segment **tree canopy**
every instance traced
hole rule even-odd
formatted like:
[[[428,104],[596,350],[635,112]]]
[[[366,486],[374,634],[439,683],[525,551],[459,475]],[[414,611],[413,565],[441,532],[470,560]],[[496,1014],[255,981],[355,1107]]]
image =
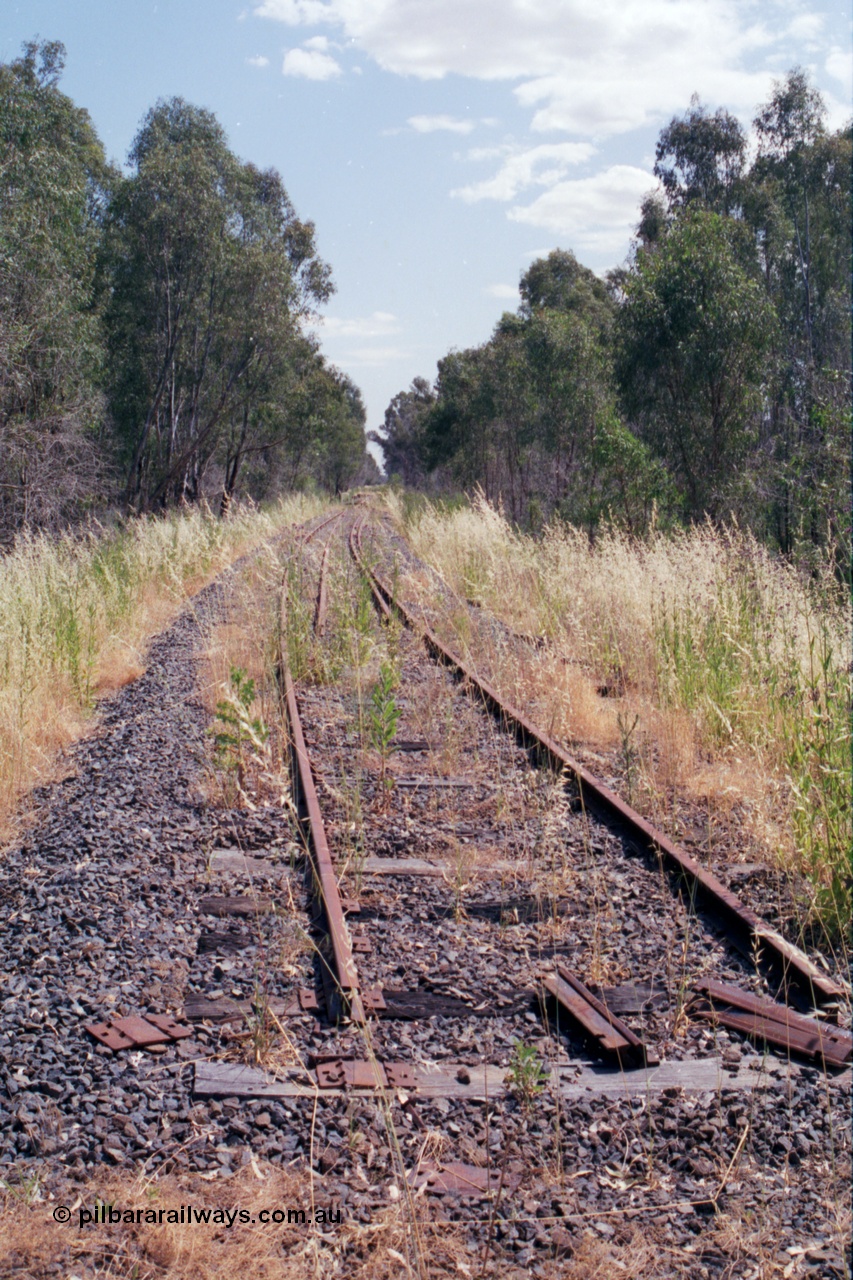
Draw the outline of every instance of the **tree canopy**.
[[[604,515],[637,530],[648,520],[737,519],[783,551],[807,555],[809,547],[830,542],[849,560],[851,346],[850,129],[827,133],[823,100],[799,67],[777,83],[754,119],[757,153],[750,159],[743,124],[722,106],[712,111],[694,96],[683,116],[672,119],[659,135],[654,169],[661,185],[644,198],[629,261],[600,279],[563,248],[535,261],[521,277],[519,312],[502,316],[487,343],[440,359],[434,387],[419,379],[417,400],[403,392],[390,404],[382,443],[389,468],[427,486],[479,485],[515,519],[535,521],[551,511],[593,528]]]
[[[728,481],[757,442],[767,355],[773,338],[774,314],[757,271],[743,262],[741,227],[718,214],[697,207],[678,220],[655,252],[642,252],[626,284],[626,298],[619,317],[619,372],[624,404],[641,437],[664,462],[683,494],[687,515],[696,518],[725,514]]]
[[[313,223],[298,218],[279,174],[236,158],[214,114],[176,98],[159,102],[145,115],[129,154],[126,175],[109,168],[90,118],[58,89],[66,52],[59,42],[31,43],[19,59],[0,67],[0,538],[29,523],[62,523],[112,493],[138,510],[207,498],[227,504],[241,488],[258,496],[283,482],[343,488],[365,462],[364,412],[358,388],[325,361],[304,327],[333,292],[331,270],[317,253]]]
[[[102,213],[114,179],[88,115],[57,89],[66,54],[61,43],[27,44],[20,58],[0,68],[0,536],[26,523],[54,525],[77,511],[102,471],[97,446],[102,407],[99,386],[103,351],[95,304],[95,262]]]

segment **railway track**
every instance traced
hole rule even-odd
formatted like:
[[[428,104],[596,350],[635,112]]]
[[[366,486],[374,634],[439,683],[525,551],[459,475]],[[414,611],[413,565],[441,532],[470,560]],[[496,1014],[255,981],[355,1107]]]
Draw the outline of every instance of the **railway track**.
[[[840,1002],[849,999],[849,990],[820,970],[805,953],[743,905],[731,891],[665,834],[657,829],[573,758],[547,732],[533,724],[528,714],[501,698],[492,685],[440,640],[432,628],[395,597],[389,583],[365,563],[362,546],[364,516],[353,524],[350,536],[351,551],[363,573],[368,576],[379,608],[387,618],[393,607],[410,627],[421,636],[432,656],[452,669],[498,718],[502,724],[575,787],[581,804],[598,811],[624,829],[638,846],[653,855],[674,877],[677,889],[684,887],[691,900],[707,908],[745,953],[770,963],[784,999],[792,996],[809,1007],[829,1006],[836,1013]]]
[[[758,957],[774,980],[780,1000],[763,999],[730,983],[709,983],[693,992],[695,1013],[717,1026],[749,1033],[757,1043],[832,1067],[845,1067],[851,1060],[851,1037],[830,1022],[846,992],[792,944],[738,902],[736,897],[691,857],[622,802],[518,710],[502,702],[493,688],[444,646],[430,627],[394,598],[391,586],[365,559],[363,544],[364,515],[349,521],[349,549],[360,572],[369,583],[386,628],[398,614],[436,660],[452,669],[527,752],[533,747],[538,763],[555,768],[577,787],[587,822],[600,815],[635,851],[649,852],[670,875],[671,888],[687,900],[689,920],[697,905],[753,963]],[[395,991],[389,1003],[380,985],[362,983],[352,935],[362,904],[341,892],[348,873],[333,853],[325,827],[293,678],[283,663],[282,679],[305,822],[305,837],[312,850],[316,898],[325,920],[327,949],[321,964],[327,1013],[365,1028],[370,1020],[394,1019],[407,1002]],[[537,1008],[592,1049],[594,1057],[612,1062],[620,1070],[623,1088],[668,1088],[673,1069],[660,1063],[656,1047],[640,1038],[618,1014],[625,995],[613,991],[609,1006],[562,959],[522,990],[519,1007],[528,1015]],[[366,1057],[340,1055],[317,1065],[309,1085],[318,1088],[373,1088],[393,1086],[466,1095],[459,1087],[462,1068],[425,1072],[403,1060],[378,1059],[374,1044]],[[358,876],[430,877],[448,882],[447,869],[433,860],[365,856]],[[331,542],[327,537],[321,553],[314,616],[314,635],[322,639],[328,606],[328,570]],[[466,785],[463,778],[395,778],[397,794],[419,786],[430,792]],[[711,1078],[709,1065],[691,1067],[682,1062],[676,1075],[689,1084],[691,1071],[704,1086]],[[788,999],[809,1007],[826,1006],[830,1017],[817,1022],[789,1008]],[[492,1087],[499,1092],[507,1085],[503,1063],[495,1063]],[[215,1071],[206,1074],[204,1088],[225,1087]],[[333,521],[328,519],[305,536],[302,548]],[[560,1069],[541,1075],[559,1090]],[[251,1092],[254,1077],[243,1072],[239,1088]],[[457,997],[456,1014],[467,1017],[472,1009]],[[426,1015],[439,1007],[422,998],[420,1004]],[[488,1083],[490,1064],[484,1064],[480,1088]],[[746,1075],[742,1087],[755,1087],[755,1079]],[[443,1010],[449,1017],[454,1005],[445,999]],[[360,951],[369,951],[371,945],[361,937]],[[285,1097],[290,1086],[282,1081],[278,1088]],[[418,1004],[409,992],[409,1010]]]
[[[726,1207],[780,1223],[798,1248],[844,1181],[851,1040],[837,1020],[847,991],[666,837],[635,814],[449,649],[395,588],[392,547],[380,529],[368,540],[368,513],[347,508],[306,526],[290,540],[281,595],[278,676],[287,731],[294,803],[208,816],[201,863],[199,834],[167,836],[157,876],[171,868],[171,888],[155,899],[167,926],[156,956],[181,953],[183,1001],[164,1008],[151,993],[120,998],[116,1017],[86,1018],[90,1039],[79,1041],[92,1097],[120,1078],[133,1115],[167,1118],[156,1139],[135,1120],[148,1168],[228,1171],[243,1148],[280,1161],[303,1160],[365,1224],[390,1203],[404,1205],[415,1236],[429,1204],[462,1227],[498,1268],[564,1257],[586,1233],[614,1246],[638,1229],[660,1233],[663,1276]],[[116,1161],[126,1141],[97,1133],[98,1147],[73,1134],[68,1158]],[[133,937],[147,911],[130,890],[116,934]],[[159,1055],[151,1070],[130,1056],[142,1046]],[[724,1274],[710,1251],[694,1274]]]

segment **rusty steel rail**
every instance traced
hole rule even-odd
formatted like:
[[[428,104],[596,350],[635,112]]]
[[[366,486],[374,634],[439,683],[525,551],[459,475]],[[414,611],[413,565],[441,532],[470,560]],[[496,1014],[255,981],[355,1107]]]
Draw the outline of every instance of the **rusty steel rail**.
[[[343,510],[336,510],[322,520],[317,526],[312,529],[307,529],[303,526],[300,527],[297,538],[297,544],[302,547],[336,519],[342,518],[345,513]]]
[[[315,536],[335,520],[341,518],[345,513],[341,510],[337,510],[322,519],[320,523],[313,529],[306,528],[307,522],[302,525],[288,526],[279,537],[286,542],[288,552],[292,557]]]
[[[827,1065],[846,1068],[853,1059],[853,1037],[851,1033],[793,1012],[788,1007],[733,986],[707,978],[695,984],[694,989],[699,995],[691,1007],[692,1013],[709,1021],[740,1032],[759,1042],[765,1042],[812,1059],[821,1059]]]
[[[300,788],[307,813],[313,855],[315,879],[325,915],[334,968],[334,975],[340,989],[341,998],[351,1019],[356,1022],[365,1022],[365,1013],[360,991],[359,980],[332,859],[327,839],[298,709],[293,681],[287,666],[283,665],[282,672],[289,727],[298,771]]]
[[[331,853],[326,835],[316,787],[300,718],[295,689],[282,642],[279,657],[279,677],[283,688],[288,722],[300,789],[308,820],[316,889],[324,912],[331,953],[333,973],[345,1011],[354,1022],[365,1023],[365,1007]],[[301,539],[302,546],[343,513],[336,512]],[[281,605],[281,631],[284,636],[287,601],[285,583],[282,588]]]
[[[330,545],[328,541],[324,547],[321,564],[318,591],[313,624],[314,633],[317,638],[322,638],[324,632],[328,605],[327,574]]]
[[[648,1046],[600,1000],[565,966],[558,964],[556,974],[547,975],[543,980],[544,991],[555,999],[562,1009],[587,1037],[597,1042],[600,1050],[616,1059],[620,1066],[656,1066],[660,1062],[657,1054]]]
[[[653,854],[669,872],[685,883],[692,898],[702,903],[725,927],[735,943],[747,954],[771,963],[779,974],[786,997],[790,991],[813,1008],[847,1000],[847,990],[820,970],[802,950],[791,943],[746,906],[721,881],[664,833],[657,829],[570,755],[549,735],[534,725],[526,713],[509,704],[494,687],[444,644],[428,624],[395,598],[391,587],[365,561],[361,541],[366,515],[355,521],[350,536],[350,547],[357,564],[371,585],[375,599],[386,616],[393,607],[412,630],[421,635],[429,652],[441,663],[456,671],[524,745],[534,748],[556,771],[567,774],[577,785],[582,802],[614,819],[644,850]]]

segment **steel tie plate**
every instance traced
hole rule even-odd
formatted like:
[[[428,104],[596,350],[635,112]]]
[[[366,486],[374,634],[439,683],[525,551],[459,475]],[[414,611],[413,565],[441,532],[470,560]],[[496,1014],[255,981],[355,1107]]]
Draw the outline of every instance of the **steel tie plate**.
[[[498,1170],[485,1168],[454,1161],[437,1164],[426,1164],[415,1170],[409,1176],[410,1184],[417,1188],[424,1186],[427,1190],[437,1194],[446,1194],[483,1197],[498,1187],[502,1180],[508,1185],[512,1186],[517,1184],[517,1176],[511,1174],[507,1179],[502,1179]]]
[[[388,1086],[388,1080],[382,1063],[368,1060],[354,1059],[344,1064],[347,1070],[347,1084],[354,1088],[361,1089],[383,1088]]]
[[[135,1046],[142,1047],[150,1044],[161,1043],[170,1039],[170,1034],[142,1017],[136,1016],[128,1016],[115,1021],[113,1025],[117,1027],[132,1040]]]
[[[316,994],[313,989],[304,987],[299,989],[298,994],[298,1002],[301,1009],[307,1012],[319,1012],[319,1003]]]
[[[171,1040],[179,1040],[193,1035],[193,1029],[179,1022],[169,1015],[147,1014],[144,1020],[166,1033]]]
[[[185,1037],[192,1034],[191,1029],[180,1025],[172,1018],[153,1015],[150,1020],[139,1016],[132,1016],[110,1019],[102,1023],[84,1024],[86,1030],[103,1044],[115,1051],[143,1047]]]
[[[376,1060],[356,1059],[336,1059],[318,1063],[316,1067],[316,1077],[319,1088],[329,1088],[375,1089],[388,1087],[389,1082],[382,1063]]]
[[[319,1063],[316,1068],[317,1083],[320,1088],[335,1088],[342,1087],[346,1082],[346,1075],[342,1061],[329,1062]]]
[[[393,1088],[397,1088],[414,1090],[417,1086],[414,1069],[410,1063],[398,1062],[384,1063],[385,1071],[389,1085]]]
[[[387,1009],[387,1005],[380,987],[376,987],[366,989],[361,993],[362,997],[362,1004],[365,1011],[371,1013],[379,1012]]]
[[[103,1022],[99,1023],[84,1023],[84,1029],[98,1041],[114,1051],[130,1048],[134,1046],[134,1041],[117,1027],[110,1022]]]

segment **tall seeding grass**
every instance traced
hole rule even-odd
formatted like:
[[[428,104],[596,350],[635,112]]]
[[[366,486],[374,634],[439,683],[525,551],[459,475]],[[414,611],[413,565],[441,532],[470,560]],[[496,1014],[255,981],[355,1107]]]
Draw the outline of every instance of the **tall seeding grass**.
[[[21,539],[15,549],[0,559],[0,820],[8,816],[20,793],[50,769],[58,749],[76,737],[91,714],[98,694],[120,686],[141,672],[146,641],[177,614],[190,595],[240,554],[294,522],[305,520],[322,508],[318,500],[296,496],[266,511],[239,507],[224,521],[207,511],[195,510],[162,518],[132,520],[117,530],[95,529],[58,538],[32,536]]]
[[[654,708],[659,724],[667,717],[689,725],[690,750],[697,772],[701,763],[729,761],[728,780],[763,778],[774,815],[766,828],[775,835],[775,852],[786,868],[801,872],[810,888],[809,919],[833,939],[846,934],[851,906],[850,851],[851,846],[850,615],[829,561],[808,579],[738,528],[695,527],[672,534],[655,531],[640,540],[614,527],[603,529],[593,541],[581,530],[558,523],[536,538],[519,533],[483,500],[449,513],[428,505],[408,515],[408,535],[415,550],[438,569],[459,594],[479,601],[515,630],[544,636],[557,648],[586,664],[599,682],[629,693],[633,706]]]

